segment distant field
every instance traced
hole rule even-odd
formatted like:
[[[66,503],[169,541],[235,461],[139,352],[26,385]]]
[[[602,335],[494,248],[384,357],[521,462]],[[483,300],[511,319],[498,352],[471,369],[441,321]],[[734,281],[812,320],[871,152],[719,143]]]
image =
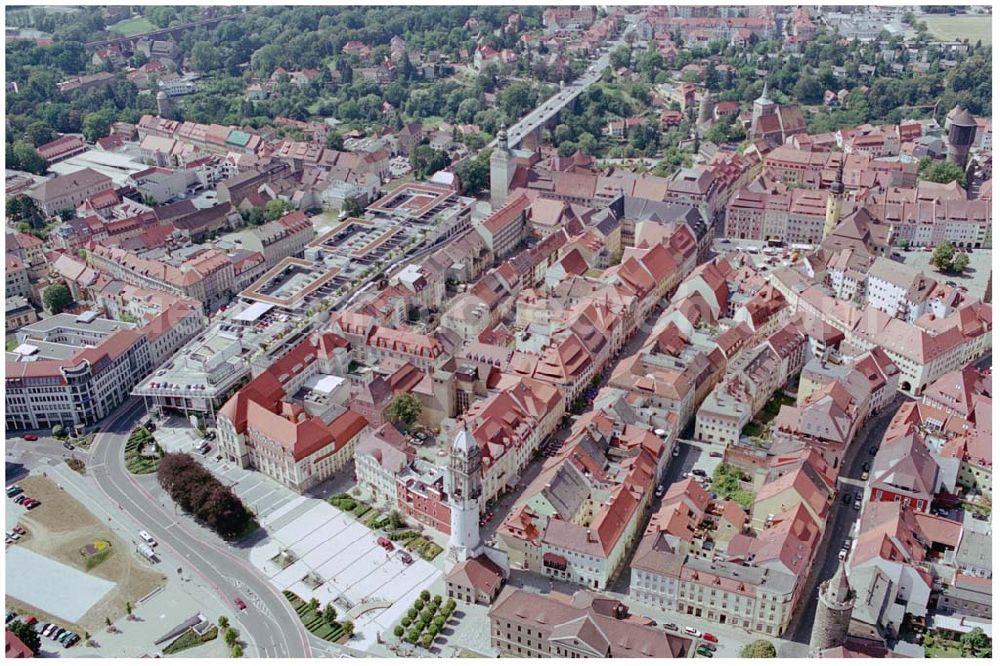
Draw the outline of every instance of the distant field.
[[[157,26],[144,17],[127,19],[107,28],[108,31],[114,33],[127,37],[137,34],[153,31],[157,29]]]
[[[959,15],[953,16],[934,14],[919,15],[918,19],[925,22],[930,33],[939,39],[946,40],[954,40],[968,38],[973,45],[977,40],[982,40],[983,45],[987,46],[991,45],[991,29],[992,17],[987,15]]]

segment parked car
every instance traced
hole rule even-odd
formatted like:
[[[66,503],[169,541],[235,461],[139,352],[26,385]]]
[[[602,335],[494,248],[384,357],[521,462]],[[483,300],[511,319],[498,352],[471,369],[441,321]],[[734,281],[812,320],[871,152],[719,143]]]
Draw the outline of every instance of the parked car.
[[[844,540],[843,544],[843,548],[847,549],[851,549],[850,548],[852,544],[852,539],[848,538]]]
[[[838,555],[838,559],[844,562],[847,558],[849,553],[848,549],[844,548],[839,551]]]
[[[391,541],[387,538],[383,536],[378,536],[377,541],[378,545],[382,547],[387,551],[392,551],[395,547]]]
[[[11,486],[6,489],[6,493],[8,497],[12,498],[22,493],[23,491],[21,487],[17,486]]]
[[[14,532],[23,536],[27,534],[27,530],[22,526],[18,523],[13,529]]]
[[[33,434],[24,434],[23,439],[27,441],[38,441],[38,436]]]
[[[718,638],[712,634],[708,632],[704,632],[703,637],[702,635],[703,640],[708,641],[714,643],[718,643]]]
[[[37,624],[38,622],[37,618],[34,616],[28,616],[23,622],[29,626],[33,626]]]
[[[236,607],[240,610],[246,610],[246,603],[238,596],[234,598],[234,603]]]
[[[679,631],[679,626],[673,623],[665,622],[662,627],[666,630],[675,631]]]
[[[68,648],[75,644],[79,640],[79,636],[75,633],[71,632],[68,636],[64,637],[61,642],[64,646]]]
[[[713,451],[709,453],[709,457],[718,458],[719,458],[723,457],[723,453],[718,451]]]
[[[854,511],[855,510],[860,510],[861,508],[861,504],[860,500],[855,500],[853,504]]]
[[[6,617],[5,624],[9,624],[13,619],[17,617],[17,613],[13,611],[7,611],[6,613]]]
[[[48,623],[43,626],[41,634],[45,637],[50,637],[57,627],[53,623]]]
[[[680,453],[679,449],[675,447],[672,452],[672,456],[674,457],[678,457]]]
[[[869,472],[867,471],[863,471],[860,478],[861,481],[867,481],[869,477]]]
[[[862,470],[865,472],[870,472],[871,468],[869,464],[868,463],[864,463],[862,467]]]
[[[656,487],[655,496],[658,497],[662,497],[664,493],[665,490],[663,485],[659,485]]]
[[[140,538],[147,544],[152,547],[156,547],[158,545],[156,540],[147,532],[143,530],[140,530],[139,533]]]
[[[69,442],[67,441],[63,443],[64,448],[68,450],[75,450],[75,446]]]
[[[702,632],[692,627],[688,626],[684,628],[684,633],[699,638],[703,636]]]
[[[844,495],[843,493],[842,500],[843,504],[848,505],[851,503],[851,496],[849,493],[845,493]]]
[[[691,473],[696,476],[703,477],[707,477],[707,473],[702,469],[694,469]]]
[[[709,650],[707,646],[703,644],[696,649],[696,653],[701,656],[708,658],[712,658],[713,654],[711,650]]]
[[[974,519],[988,521],[989,517],[985,514],[981,512],[975,512],[971,515]]]
[[[413,559],[411,554],[404,550],[400,552],[400,557],[403,562],[408,565],[413,563]]]
[[[28,510],[31,510],[41,505],[40,501],[36,499],[32,499],[25,503]]]

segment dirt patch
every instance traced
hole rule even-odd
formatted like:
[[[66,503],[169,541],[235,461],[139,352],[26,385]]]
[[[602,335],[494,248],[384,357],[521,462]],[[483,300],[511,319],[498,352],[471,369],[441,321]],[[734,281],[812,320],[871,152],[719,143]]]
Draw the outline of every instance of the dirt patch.
[[[105,617],[115,622],[124,621],[127,603],[135,603],[158,586],[166,584],[166,577],[142,563],[131,544],[122,540],[108,527],[102,523],[81,504],[47,478],[32,476],[19,482],[26,494],[41,501],[41,505],[23,516],[20,521],[30,532],[32,538],[20,542],[25,548],[92,575],[117,583],[116,587],[74,626],[10,597],[6,597],[7,608],[35,614],[41,621],[53,621],[62,626],[71,628],[82,636],[84,631],[95,632],[105,627]],[[87,563],[80,550],[100,539],[111,543],[111,554],[99,564],[87,571]]]

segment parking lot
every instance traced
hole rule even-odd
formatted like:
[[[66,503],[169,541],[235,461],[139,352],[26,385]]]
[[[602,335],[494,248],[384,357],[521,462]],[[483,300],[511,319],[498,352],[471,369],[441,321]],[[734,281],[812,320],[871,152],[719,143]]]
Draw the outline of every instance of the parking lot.
[[[950,282],[967,289],[971,296],[981,299],[985,297],[991,271],[991,250],[981,249],[968,252],[969,264],[965,271],[961,275],[942,274],[929,264],[934,252],[921,250],[900,252],[904,263],[920,270],[939,283],[946,283]]]
[[[279,528],[271,530],[266,540],[251,551],[251,560],[270,580],[276,589],[292,591],[305,600],[317,598],[322,606],[329,602],[337,608],[339,617],[349,614],[355,624],[356,635],[349,645],[361,650],[376,642],[377,633],[391,629],[422,590],[430,587],[442,578],[442,572],[432,564],[417,557],[408,565],[402,561],[398,548],[390,553],[377,544],[375,533],[343,512],[321,500],[305,499],[307,509],[295,519]],[[284,553],[291,555],[283,563],[272,559]],[[307,576],[315,577],[308,582],[304,580]]]

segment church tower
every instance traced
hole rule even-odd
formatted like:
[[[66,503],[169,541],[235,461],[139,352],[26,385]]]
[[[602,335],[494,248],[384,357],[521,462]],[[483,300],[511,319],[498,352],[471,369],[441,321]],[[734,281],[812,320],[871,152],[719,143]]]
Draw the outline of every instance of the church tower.
[[[480,554],[481,548],[479,525],[480,513],[479,500],[482,493],[481,462],[481,451],[474,438],[464,423],[452,445],[445,477],[445,490],[447,494],[450,511],[450,529],[449,548],[457,560],[461,561]]]
[[[751,126],[756,131],[760,117],[766,114],[771,114],[775,109],[775,103],[767,97],[767,92],[768,82],[765,80],[763,91],[760,97],[753,101],[752,120]]]
[[[505,204],[509,191],[509,186],[512,175],[512,156],[509,148],[506,127],[502,125],[497,136],[497,145],[490,158],[490,202],[493,210],[497,210]]]
[[[841,216],[844,189],[843,180],[844,163],[846,162],[846,153],[842,153],[835,181],[831,185],[826,205],[826,209],[825,220],[823,230],[823,239],[825,240],[834,230],[840,222]]]
[[[835,573],[831,579],[820,585],[818,602],[810,642],[810,657],[816,657],[826,649],[842,646],[847,638],[850,621],[856,598],[854,590],[850,587],[845,568],[845,562],[841,560]]]

